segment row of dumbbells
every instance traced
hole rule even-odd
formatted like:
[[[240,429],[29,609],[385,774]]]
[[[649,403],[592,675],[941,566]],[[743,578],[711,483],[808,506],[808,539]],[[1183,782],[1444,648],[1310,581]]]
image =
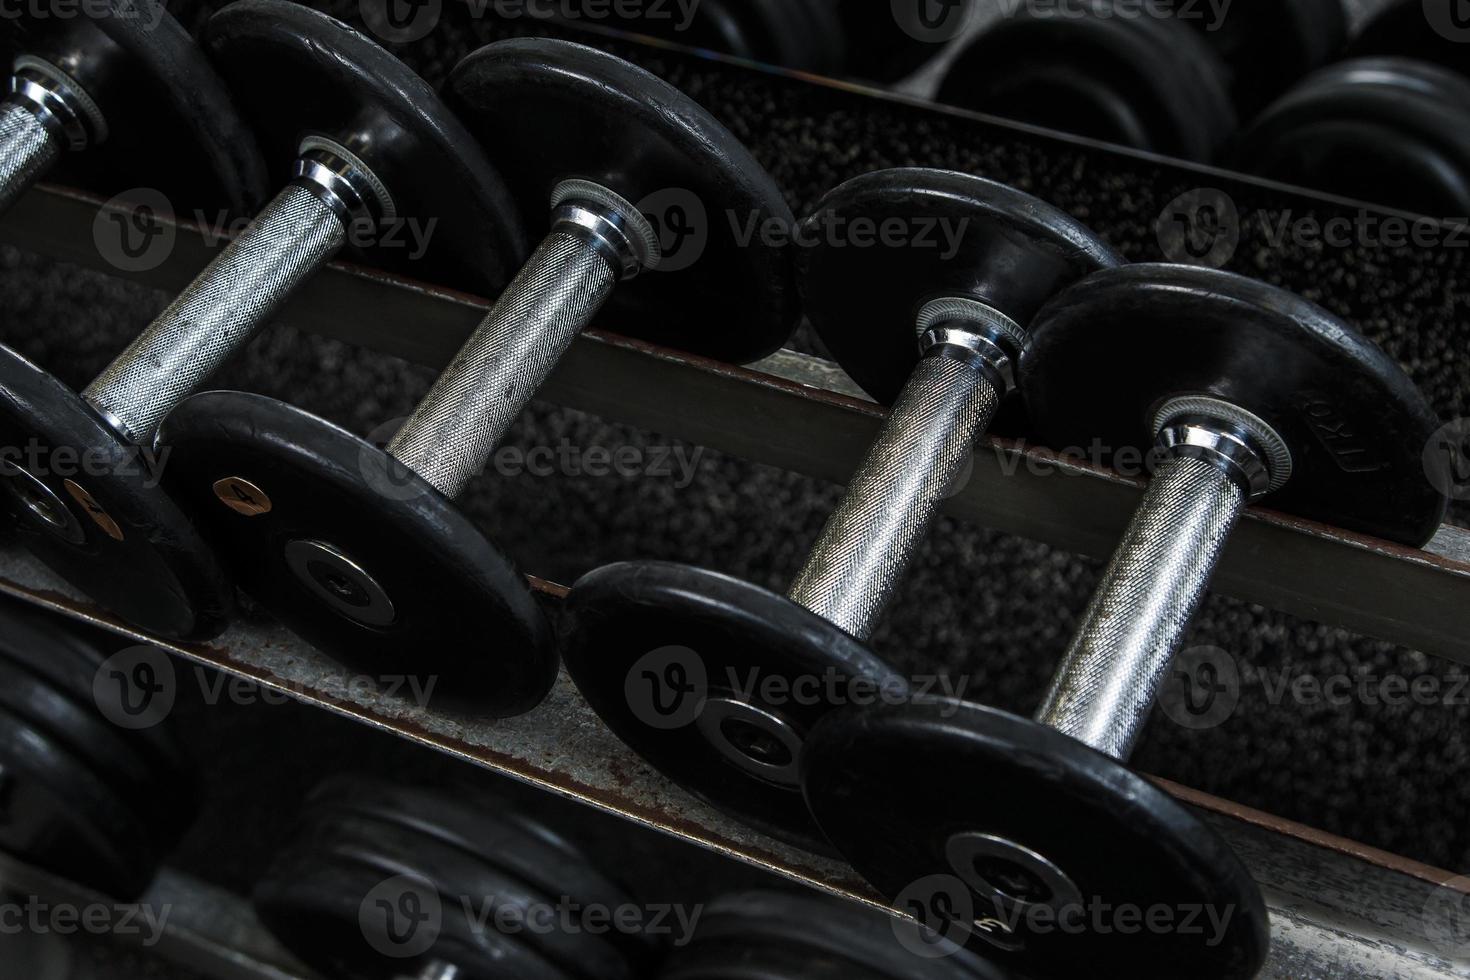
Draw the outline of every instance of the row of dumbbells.
[[[1016,189],[966,174],[913,168],[867,174],[835,188],[797,225],[772,180],[730,132],[682,93],[622,60],[566,41],[507,40],[472,53],[452,72],[442,97],[371,41],[324,15],[277,0],[241,0],[212,17],[205,40],[213,62],[157,57],[160,35],[95,24],[109,44],[30,56],[5,111],[13,196],[60,152],[67,106],[122,126],[131,90],[83,88],[81,64],[161,74],[180,106],[167,147],[193,142],[243,198],[249,130],[257,134],[284,187],[241,235],[79,396],[15,353],[0,348],[0,437],[44,452],[0,469],[16,536],[47,564],[110,610],[159,635],[198,639],[223,629],[238,585],[313,645],[369,676],[421,674],[442,704],[493,718],[529,712],[547,697],[562,656],[584,697],[621,738],[670,777],[751,826],[815,850],[838,850],[891,901],[935,876],[960,883],[989,926],[976,935],[994,953],[1055,974],[1085,963],[1140,975],[1249,975],[1265,957],[1266,923],[1259,893],[1217,835],[1125,764],[1232,530],[1248,505],[1260,501],[1300,517],[1417,546],[1438,529],[1446,503],[1419,463],[1439,420],[1401,369],[1348,325],[1308,301],[1260,282],[1205,268],[1127,263],[1079,221]],[[565,633],[556,635],[518,570],[454,504],[580,331],[605,307],[645,338],[727,361],[748,362],[781,346],[802,308],[835,358],[891,414],[786,596],[706,570],[667,563],[620,563],[590,573],[571,590]],[[1005,399],[1049,445],[1154,455],[1155,477],[1033,721],[967,702],[921,697],[867,643],[946,494]],[[500,298],[388,446],[379,447],[292,406],[257,394],[195,391],[359,228],[411,215],[439,219],[438,233],[409,272]],[[1093,904],[1228,908],[1229,937],[1203,949],[1199,933],[1132,936],[1031,928],[1034,915],[1072,916]],[[690,192],[715,216],[697,261],[679,262],[638,204],[673,186]],[[950,227],[958,236],[944,251],[888,234],[847,240],[859,228]],[[47,462],[59,450],[103,464],[72,474]],[[767,220],[796,235],[742,237]]]
[[[791,893],[741,893],[672,909],[641,903],[594,855],[495,796],[470,786],[429,789],[363,777],[333,777],[307,797],[286,844],[278,849],[256,881],[252,904],[262,924],[297,958],[327,980],[690,980],[759,976],[771,980],[993,980],[1003,975],[975,955],[903,921],[852,905]],[[196,766],[171,718],[126,724],[133,679],[114,684],[112,647],[85,631],[7,600],[0,607],[0,766],[5,790],[0,811],[0,852],[96,895],[148,905],[152,880],[199,816]],[[6,975],[36,980],[66,980],[69,956],[25,954],[24,938],[13,926],[0,941]],[[19,886],[0,884],[0,906],[24,906]]]
[[[645,8],[612,21],[626,28],[801,69],[894,80],[896,71],[913,71],[928,57],[943,65],[935,89],[937,101],[1183,159],[1215,162],[1282,181],[1445,218],[1470,217],[1470,23],[1451,0],[1393,0],[1350,37],[1344,0],[1239,0],[1223,7],[1179,0],[1046,0],[1037,4],[999,0],[898,0],[894,4],[803,0],[778,4],[729,0],[681,21],[651,16]],[[572,21],[590,21],[581,4],[569,6]],[[960,47],[954,54],[937,54],[950,40]],[[846,57],[830,54],[832,36]]]

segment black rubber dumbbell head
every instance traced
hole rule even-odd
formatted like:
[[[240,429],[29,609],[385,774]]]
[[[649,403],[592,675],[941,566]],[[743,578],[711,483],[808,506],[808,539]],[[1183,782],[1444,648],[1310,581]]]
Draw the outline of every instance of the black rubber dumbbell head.
[[[1289,479],[1267,499],[1266,506],[1323,524],[1416,546],[1428,541],[1442,523],[1447,502],[1423,473],[1422,454],[1440,423],[1421,392],[1391,358],[1341,320],[1316,305],[1283,290],[1245,277],[1203,267],[1139,264],[1096,273],[1057,296],[1033,322],[1031,341],[1022,358],[1021,385],[1033,423],[1046,443],[1059,451],[1098,444],[1115,452],[1124,447],[1146,450],[1153,444],[1152,415],[1169,399],[1197,395],[1224,400],[1257,416],[1275,429],[1291,455]]]
[[[1110,758],[1038,722],[979,705],[939,699],[847,710],[829,715],[810,737],[803,765],[806,798],[823,829],[865,879],[900,906],[945,910],[933,926],[1006,965],[1039,975],[1246,978],[1256,975],[1270,942],[1267,915],[1258,889],[1229,845],[1181,804]],[[1109,916],[1124,908],[1170,922],[1170,928],[1115,929]],[[1185,917],[1209,919],[1211,928],[1183,928]]]
[[[241,586],[305,639],[370,678],[410,680],[401,690],[441,706],[495,716],[518,715],[540,703],[555,680],[558,661],[550,627],[518,570],[455,504],[374,444],[286,403],[250,393],[215,391],[189,398],[167,421],[159,439],[172,452],[167,484],[229,561]]]
[[[656,268],[618,286],[603,318],[614,331],[726,361],[746,363],[769,354],[785,343],[798,315],[788,243],[795,221],[778,187],[743,144],[705,110],[662,80],[620,59],[585,46],[546,39],[521,39],[490,44],[458,64],[447,83],[447,97],[486,144],[495,148],[496,160],[513,186],[528,228],[546,229],[554,190],[566,179],[596,182],[641,208],[660,238],[662,257]]]
[[[1210,160],[1237,125],[1227,85],[1228,71],[1219,57],[1194,31],[1175,18],[1155,16],[1114,0],[1087,0],[1079,4],[1024,6],[981,31],[950,66],[937,95],[938,101],[1114,143],[1192,160]]]
[[[215,220],[224,206],[234,215],[250,214],[266,199],[266,171],[252,132],[236,108],[234,95],[215,73],[202,50],[159,0],[109,0],[80,8],[58,1],[52,9],[30,7],[23,15],[0,18],[0,55],[8,70],[43,61],[42,71],[58,71],[82,89],[102,121],[104,138],[89,143],[85,152],[65,155],[54,178],[108,193],[147,188],[163,192],[179,215],[193,218],[195,208],[208,220]]]
[[[318,11],[284,0],[236,0],[209,19],[206,45],[260,140],[276,184],[284,184],[305,141],[325,137],[366,163],[392,200],[396,216],[381,235],[348,237],[349,252],[371,264],[427,281],[495,295],[508,282],[527,250],[509,193],[485,153],[427,82],[365,35]]]
[[[11,450],[0,462],[0,503],[19,544],[103,606],[152,633],[178,638],[207,638],[221,631],[233,606],[233,588],[190,519],[160,488],[163,459],[124,438],[71,390],[46,371],[7,348],[0,345],[0,445]]]
[[[1461,219],[1470,214],[1470,80],[1433,64],[1401,58],[1365,58],[1341,62],[1315,73],[1268,108],[1236,140],[1233,157],[1240,169],[1315,190],[1402,208],[1441,219]]]

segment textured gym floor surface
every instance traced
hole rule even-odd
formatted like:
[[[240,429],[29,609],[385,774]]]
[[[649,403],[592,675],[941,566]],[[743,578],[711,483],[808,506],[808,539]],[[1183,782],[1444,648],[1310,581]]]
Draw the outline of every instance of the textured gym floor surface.
[[[1206,731],[1186,730],[1158,712],[1134,761],[1145,771],[1454,871],[1470,871],[1466,733],[1470,695],[1466,669],[1383,643],[1225,598],[1210,599],[1190,643],[1220,647],[1237,659],[1241,674],[1238,705],[1224,722]],[[489,474],[474,486],[465,506],[527,570],[565,582],[606,561],[661,557],[692,562],[783,589],[838,497],[839,488],[539,403],[516,426],[509,442],[518,447],[672,447],[697,462],[688,477]],[[1177,190],[1139,165],[1113,171],[1031,138],[981,143],[933,117],[911,125],[902,109],[814,111],[780,85],[645,57],[644,62],[696,96],[745,139],[781,182],[798,212],[840,179],[886,165],[929,165],[956,168],[1015,183],[1073,212],[1135,260],[1159,258],[1152,222]],[[909,672],[945,670],[968,679],[967,697],[1021,711],[1032,710],[1095,583],[1101,563],[944,518],[922,551],[875,646]],[[1370,255],[1266,244],[1258,229],[1249,228],[1230,268],[1263,278],[1315,284],[1310,296],[1359,323],[1414,373],[1445,420],[1470,416],[1470,368],[1463,326],[1424,329],[1419,314],[1463,298],[1470,286],[1464,252],[1423,256],[1412,279],[1385,278]],[[81,387],[166,303],[166,296],[7,248],[0,250],[0,287],[8,302],[0,338]],[[217,383],[282,397],[364,434],[405,416],[433,377],[423,369],[336,343],[273,327]],[[1299,703],[1291,680],[1347,677],[1373,691],[1389,676],[1436,678],[1442,704],[1385,705],[1380,698],[1353,696],[1339,705]],[[471,31],[450,24],[404,56],[434,82],[472,42]],[[356,2],[333,12],[355,17]]]

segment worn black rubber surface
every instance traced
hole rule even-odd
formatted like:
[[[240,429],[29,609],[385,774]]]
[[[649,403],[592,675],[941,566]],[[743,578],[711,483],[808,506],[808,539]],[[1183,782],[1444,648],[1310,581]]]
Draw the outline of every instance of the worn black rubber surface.
[[[162,191],[179,215],[193,219],[195,209],[212,221],[223,207],[236,217],[253,213],[267,198],[266,171],[254,136],[236,107],[235,100],[192,37],[157,0],[112,0],[67,11],[35,8],[0,19],[0,57],[8,70],[16,55],[31,55],[52,64],[78,83],[100,110],[108,128],[105,140],[78,153],[65,153],[50,178],[109,194],[141,187]]]
[[[1447,501],[1426,476],[1422,457],[1441,423],[1408,376],[1390,358],[1337,317],[1283,289],[1203,267],[1139,264],[1097,273],[1058,295],[1034,320],[1032,336],[1021,362],[1021,386],[1032,421],[1045,443],[1060,451],[1099,444],[1105,449],[1104,465],[1127,446],[1144,453],[1153,445],[1152,414],[1172,397],[1198,395],[1220,398],[1255,414],[1272,426],[1290,450],[1293,470],[1286,485],[1270,495],[1266,506],[1330,525],[1416,546],[1425,543],[1442,524]]]
[[[328,16],[287,0],[242,0],[222,10],[208,22],[207,46],[261,142],[274,182],[284,184],[304,138],[319,135],[335,141],[364,160],[392,196],[400,223],[415,221],[426,234],[423,249],[410,248],[403,226],[366,241],[355,235],[348,250],[363,261],[420,279],[494,295],[509,281],[528,251],[512,200],[496,168],[427,82],[365,35]]]
[[[1227,87],[1228,70],[1217,54],[1191,29],[1173,18],[1124,13],[1116,0],[1086,0],[1082,3],[1022,7],[981,32],[952,63],[937,93],[937,101],[1137,148],[1194,160],[1210,160],[1235,127],[1236,117]]]
[[[875,172],[846,182],[823,197],[802,224],[804,246],[800,256],[800,285],[807,313],[823,343],[847,373],[881,403],[894,401],[919,358],[917,315],[929,300],[952,297],[974,299],[1004,314],[1024,328],[1050,295],[1092,272],[1119,264],[1122,260],[1102,239],[1064,212],[1013,188],[966,174],[939,170],[898,169]],[[903,228],[898,237],[868,241],[855,237],[860,229]]]
[[[1400,58],[1364,58],[1341,62],[1313,74],[1269,107],[1236,139],[1232,158],[1241,169],[1297,185],[1312,187],[1360,200],[1377,200],[1435,218],[1464,220],[1470,213],[1470,79],[1429,63]]]
[[[786,342],[798,315],[788,243],[794,220],[776,183],[734,135],[690,98],[634,65],[586,46],[561,41],[530,39],[501,42],[481,48],[458,65],[448,83],[449,98],[475,132],[490,146],[513,184],[529,228],[546,229],[553,190],[566,179],[590,180],[612,190],[647,213],[659,233],[664,251],[660,267],[618,287],[606,315],[622,315],[620,332],[724,360],[747,362],[769,354]]]
[[[581,692],[616,735],[676,782],[743,822],[803,847],[823,852],[829,849],[808,815],[795,778],[799,749],[766,730],[744,730],[763,763],[750,771],[725,757],[704,728],[714,717],[710,699],[732,699],[781,719],[798,742],[826,712],[860,698],[902,697],[908,684],[860,641],[785,597],[734,578],[690,566],[635,562],[609,565],[583,576],[573,588],[567,607],[569,629],[562,648],[568,669]],[[726,741],[737,741],[743,733],[720,722]]]
[[[47,566],[109,610],[148,631],[172,638],[204,639],[222,630],[234,602],[233,589],[211,550],[183,511],[159,486],[160,473],[156,458],[126,441],[100,418],[81,398],[46,371],[6,347],[0,346],[0,445],[10,449],[0,467],[0,507],[16,538]],[[19,467],[41,482],[67,510],[54,521],[41,518],[27,502],[29,480],[16,472]],[[70,487],[82,487],[87,496],[79,496]]]
[[[254,394],[220,391],[194,396],[173,412],[159,434],[170,455],[169,487],[214,543],[244,589],[310,643],[383,685],[410,678],[406,694],[479,714],[509,717],[539,705],[555,678],[558,663],[550,630],[521,573],[451,501],[370,443],[290,405]],[[384,622],[351,618],[323,600],[292,568],[286,548],[293,542],[325,542],[347,556],[380,584],[394,608]],[[214,485],[230,477],[243,478],[270,498],[270,510],[249,517],[222,504]]]
[[[966,885],[974,909],[951,907],[952,922],[930,922],[969,936],[969,944],[1002,962],[1044,976],[1099,976],[1247,978],[1255,976],[1266,955],[1270,934],[1264,902],[1249,873],[1223,840],[1166,793],[1110,758],[1042,724],[973,703],[931,700],[834,713],[812,733],[803,762],[806,797],[823,830],[865,878],[891,900],[913,901],[933,910],[956,877]],[[994,836],[1038,854],[1070,878],[1076,892],[1062,895],[1029,870],[1010,863],[956,868],[947,850],[956,834]],[[1165,909],[1176,924],[1193,909],[1210,911],[1222,929],[1119,929],[1108,917],[1120,908]]]

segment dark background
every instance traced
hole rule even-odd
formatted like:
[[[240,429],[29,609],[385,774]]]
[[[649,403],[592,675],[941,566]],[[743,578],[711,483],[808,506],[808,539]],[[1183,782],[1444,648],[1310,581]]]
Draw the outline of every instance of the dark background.
[[[1465,703],[1428,707],[1272,703],[1260,681],[1299,676],[1435,676],[1451,691],[1466,669],[1388,644],[1223,597],[1209,599],[1190,642],[1221,647],[1236,658],[1244,674],[1241,701],[1230,719],[1208,732],[1186,731],[1157,713],[1134,763],[1147,772],[1458,872],[1470,871]],[[675,55],[607,43],[683,88],[721,118],[774,174],[798,214],[838,181],[882,166],[919,165],[955,168],[1011,183],[1064,208],[1096,229],[1131,260],[1160,259],[1153,221],[1178,194],[1197,187],[1226,188],[1243,214],[1352,215],[1355,209],[1038,136],[965,117],[886,103]],[[841,493],[839,488],[704,450],[695,481],[685,488],[659,479],[485,477],[465,496],[465,507],[528,571],[565,582],[605,562],[642,557],[693,562],[783,589]],[[948,670],[970,676],[969,697],[1026,713],[1035,707],[1097,578],[1101,563],[943,518],[920,554],[874,647],[908,671]],[[1465,249],[1271,247],[1252,221],[1229,268],[1292,288],[1354,322],[1410,371],[1446,421],[1469,415],[1470,363],[1464,356],[1470,287]],[[399,749],[382,736],[326,734],[305,709],[271,709],[281,716],[243,740],[233,737],[226,718],[198,746],[211,762],[232,833],[192,837],[182,861],[209,876],[243,887],[256,849],[276,833],[298,790],[321,770],[391,764]],[[0,250],[0,293],[6,300],[0,338],[80,388],[168,301],[165,295],[6,247]],[[217,382],[286,399],[363,434],[407,414],[433,378],[430,371],[334,342],[272,327]],[[521,446],[670,446],[667,437],[538,403],[516,425],[508,442]],[[424,42],[399,51],[433,83],[483,36],[502,33],[504,26],[469,22],[457,5],[446,2],[445,23]],[[672,865],[699,876],[705,868],[687,847]],[[355,1],[333,11],[357,21]],[[627,848],[631,865],[644,864],[641,850]],[[290,751],[304,740],[322,755]],[[805,329],[794,346],[816,349]]]

